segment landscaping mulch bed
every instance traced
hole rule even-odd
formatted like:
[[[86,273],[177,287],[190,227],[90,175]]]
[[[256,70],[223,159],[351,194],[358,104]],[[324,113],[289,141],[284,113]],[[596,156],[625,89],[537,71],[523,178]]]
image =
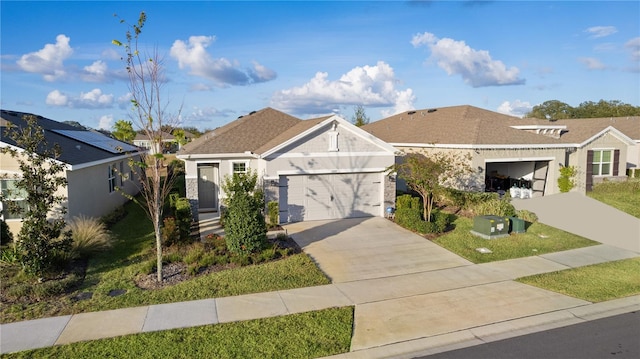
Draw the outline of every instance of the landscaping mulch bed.
[[[239,267],[237,263],[230,263],[223,265],[214,265],[201,269],[195,276],[187,274],[187,263],[179,262],[164,264],[162,269],[163,277],[163,282],[157,282],[157,275],[156,271],[146,275],[138,275],[133,279],[137,287],[148,290],[155,290],[165,288],[196,277]],[[282,249],[291,249],[293,253],[300,253],[302,250],[292,238],[288,237],[277,237],[268,240],[273,244]]]

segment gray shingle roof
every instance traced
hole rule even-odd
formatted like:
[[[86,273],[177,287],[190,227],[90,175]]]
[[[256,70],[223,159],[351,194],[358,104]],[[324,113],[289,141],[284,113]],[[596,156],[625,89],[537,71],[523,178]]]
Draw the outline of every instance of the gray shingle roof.
[[[209,132],[187,144],[179,151],[178,155],[201,154],[217,154],[242,153],[249,151],[256,153],[262,153],[258,151],[270,149],[264,147],[275,139],[282,139],[284,133],[292,133],[289,130],[301,123],[306,122],[294,117],[269,107],[263,109],[242,117],[224,126]]]
[[[61,149],[61,155],[59,160],[70,165],[75,165],[104,160],[121,156],[124,153],[119,153],[115,154],[109,151],[93,146],[89,143],[74,139],[55,132],[55,130],[60,130],[89,132],[70,125],[39,116],[35,115],[38,120],[38,125],[45,130],[45,140],[50,147],[57,143]],[[26,124],[22,116],[26,115],[32,114],[5,110],[1,110],[2,125],[0,136],[1,141],[16,146],[15,141],[8,137],[7,133],[6,122],[16,126],[25,126]],[[127,148],[131,145],[112,139],[115,141],[122,144],[122,147]],[[93,132],[95,135],[99,132]]]
[[[633,139],[640,139],[640,118],[592,119],[581,119],[558,121],[551,121],[527,118],[523,119],[486,110],[466,105],[404,112],[366,125],[361,128],[388,143],[427,144],[488,145],[565,145],[571,143],[581,143],[611,125]],[[567,129],[559,139],[511,127],[511,126],[538,125],[567,126]]]

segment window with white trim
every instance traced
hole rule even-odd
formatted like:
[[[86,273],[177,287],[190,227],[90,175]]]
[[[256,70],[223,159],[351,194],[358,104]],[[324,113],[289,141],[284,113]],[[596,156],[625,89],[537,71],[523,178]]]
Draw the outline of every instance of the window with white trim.
[[[592,170],[594,176],[608,176],[612,175],[613,159],[613,150],[593,150]]]
[[[247,162],[232,162],[232,172],[235,173],[247,173]]]
[[[116,177],[117,173],[116,166],[115,164],[108,166],[108,179],[109,193],[115,192],[116,188]]]
[[[8,179],[2,179],[0,182],[0,189],[2,194],[1,211],[1,216],[3,220],[22,219],[21,213],[14,213],[9,210],[9,202],[15,204],[24,211],[27,209],[26,198],[26,193],[24,190],[17,188],[15,184],[16,180]]]

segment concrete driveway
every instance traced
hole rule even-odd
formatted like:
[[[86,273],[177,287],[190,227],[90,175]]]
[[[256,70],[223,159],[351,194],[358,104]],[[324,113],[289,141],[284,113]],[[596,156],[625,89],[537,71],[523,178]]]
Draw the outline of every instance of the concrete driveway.
[[[403,275],[471,265],[472,263],[411,232],[400,227],[386,219],[378,217],[323,221],[300,222],[286,225],[285,227],[288,233],[331,279],[333,283],[339,283]]]
[[[623,212],[580,193],[570,192],[566,193],[528,199],[516,199],[511,202],[518,209],[525,209],[536,213],[540,222],[565,231],[576,234],[601,243],[640,253],[640,219]]]

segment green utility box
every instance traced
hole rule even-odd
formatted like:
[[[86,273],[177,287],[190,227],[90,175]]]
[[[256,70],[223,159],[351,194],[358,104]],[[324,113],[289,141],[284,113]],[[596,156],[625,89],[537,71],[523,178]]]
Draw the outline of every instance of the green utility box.
[[[510,222],[510,233],[526,233],[525,222],[523,219],[515,217],[511,217],[509,218]]]
[[[471,233],[486,239],[492,239],[504,237],[509,236],[509,231],[510,223],[509,218],[497,216],[489,215],[484,216],[476,216],[474,219],[474,225]]]

